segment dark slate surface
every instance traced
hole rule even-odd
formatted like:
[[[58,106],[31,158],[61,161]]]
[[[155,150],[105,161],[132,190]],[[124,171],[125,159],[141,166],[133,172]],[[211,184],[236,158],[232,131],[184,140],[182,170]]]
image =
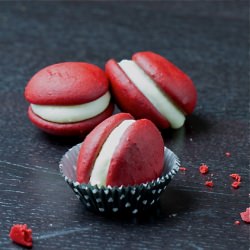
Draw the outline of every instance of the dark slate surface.
[[[239,214],[249,206],[249,45],[249,1],[221,1],[121,2],[82,2],[74,1],[62,2],[0,1],[0,101],[0,249],[21,249],[9,240],[8,233],[12,223],[26,223],[33,229],[34,249],[249,249],[249,226],[241,220]],[[36,71],[47,65],[63,61],[88,61],[103,67],[106,60],[112,57],[118,59],[129,58],[135,51],[152,50],[165,56],[189,74],[196,84],[199,98],[197,107],[193,115],[188,118],[185,127],[177,131],[168,130],[163,132],[166,144],[181,158],[182,164],[189,170],[179,173],[162,196],[159,208],[144,216],[136,218],[105,218],[91,213],[85,210],[61,177],[58,170],[58,163],[62,155],[72,146],[81,141],[76,138],[65,139],[46,135],[34,127],[29,121],[26,115],[28,105],[23,97],[23,91],[27,81]],[[236,172],[242,176],[242,183],[239,189],[235,190],[231,188],[232,179],[228,175]],[[199,175],[198,167],[204,161],[210,168],[209,175],[203,176]],[[211,178],[215,184],[214,188],[204,187],[204,181]],[[241,225],[234,225],[235,220],[240,220]],[[231,157],[224,156],[227,151],[231,152]]]

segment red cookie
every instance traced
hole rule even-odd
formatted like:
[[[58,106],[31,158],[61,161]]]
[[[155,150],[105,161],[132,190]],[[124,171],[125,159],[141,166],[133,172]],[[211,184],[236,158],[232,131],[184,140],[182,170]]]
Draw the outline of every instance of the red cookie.
[[[197,95],[195,87],[191,79],[183,72],[165,58],[152,52],[138,52],[133,55],[131,60],[123,60],[118,63],[113,59],[109,60],[106,64],[106,72],[111,82],[111,89],[117,103],[121,110],[131,113],[135,118],[146,118],[151,120],[160,128],[166,128],[170,126],[174,128],[178,128],[182,126],[185,120],[185,115],[191,114],[195,107],[197,99]]]
[[[113,105],[110,101],[109,85],[108,80],[104,72],[96,66],[88,63],[78,62],[65,62],[48,66],[35,74],[28,83],[25,89],[25,97],[31,104],[28,111],[29,118],[35,125],[46,132],[57,135],[69,136],[72,135],[83,135],[87,133],[94,127],[113,113]]]
[[[77,181],[80,183],[89,183],[93,185],[104,186],[125,186],[139,184],[154,180],[160,176],[163,170],[164,156],[164,144],[160,133],[153,123],[147,119],[135,120],[130,114],[120,113],[107,119],[94,128],[85,139],[81,147],[77,163]]]

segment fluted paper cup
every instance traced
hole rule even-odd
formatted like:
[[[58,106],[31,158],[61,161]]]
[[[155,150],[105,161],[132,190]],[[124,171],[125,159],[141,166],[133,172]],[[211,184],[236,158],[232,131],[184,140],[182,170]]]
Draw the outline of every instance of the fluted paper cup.
[[[152,181],[138,185],[114,187],[109,186],[105,187],[98,187],[97,185],[85,184],[81,184],[76,181],[76,167],[78,155],[80,150],[81,144],[78,144],[71,148],[62,158],[59,165],[60,170],[65,180],[72,189],[77,197],[84,205],[87,209],[98,213],[109,214],[124,212],[132,214],[136,214],[149,209],[159,200],[160,196],[176,173],[178,172],[180,164],[178,157],[169,149],[165,147],[164,150],[164,169],[162,175],[158,178]]]

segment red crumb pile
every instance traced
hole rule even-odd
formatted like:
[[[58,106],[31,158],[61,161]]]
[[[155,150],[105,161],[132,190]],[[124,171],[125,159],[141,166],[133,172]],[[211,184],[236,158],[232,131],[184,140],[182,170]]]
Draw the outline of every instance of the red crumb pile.
[[[250,208],[249,206],[246,210],[246,211],[240,213],[241,218],[244,222],[249,223],[250,223]]]
[[[205,184],[205,186],[209,187],[213,187],[214,185],[213,181],[206,181]]]
[[[239,174],[235,173],[231,174],[230,173],[230,177],[231,177],[236,181],[241,182],[241,176]]]
[[[202,163],[199,168],[200,173],[203,174],[207,174],[208,172],[208,166],[206,164]]]
[[[20,245],[27,247],[32,247],[32,230],[28,228],[26,224],[16,224],[12,226],[9,235],[10,239],[14,242]]]
[[[231,174],[230,173],[230,177],[231,177],[235,180],[231,185],[232,187],[236,189],[239,188],[241,181],[241,176],[239,174],[235,173]]]
[[[230,185],[235,189],[239,188],[240,184],[240,182],[235,181]]]

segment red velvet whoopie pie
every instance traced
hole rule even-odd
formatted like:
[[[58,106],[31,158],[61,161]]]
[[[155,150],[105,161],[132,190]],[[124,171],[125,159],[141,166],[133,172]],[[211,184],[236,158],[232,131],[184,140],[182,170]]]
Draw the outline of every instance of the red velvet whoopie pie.
[[[76,176],[77,182],[94,185],[100,186],[126,186],[140,184],[148,182],[158,178],[161,174],[163,170],[164,160],[164,144],[160,133],[156,126],[148,119],[135,120],[129,113],[120,113],[110,117],[101,123],[90,132],[82,143],[78,158]]]
[[[45,67],[33,76],[28,83],[25,89],[25,97],[27,101],[31,103],[28,110],[28,115],[32,123],[44,131],[51,134],[63,136],[72,136],[85,135],[97,125],[112,114],[114,106],[110,100],[109,83],[104,71],[92,64],[81,62],[63,62]]]
[[[165,58],[155,53],[149,51],[136,53],[132,56],[132,60],[123,60],[118,62],[111,58],[106,64],[105,69],[107,75],[110,80],[112,93],[116,102],[122,111],[131,113],[136,119],[145,118],[149,119],[153,122],[160,128],[166,128],[171,127],[176,129],[181,127],[185,121],[185,116],[192,113],[196,105],[197,99],[197,93],[192,80],[182,71],[172,63]]]

